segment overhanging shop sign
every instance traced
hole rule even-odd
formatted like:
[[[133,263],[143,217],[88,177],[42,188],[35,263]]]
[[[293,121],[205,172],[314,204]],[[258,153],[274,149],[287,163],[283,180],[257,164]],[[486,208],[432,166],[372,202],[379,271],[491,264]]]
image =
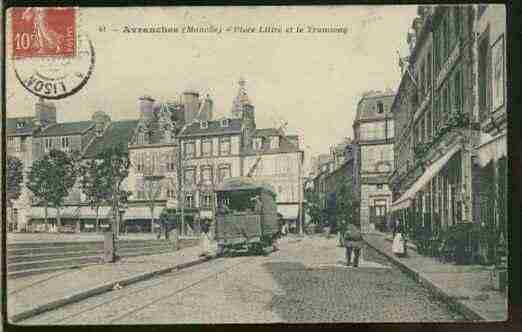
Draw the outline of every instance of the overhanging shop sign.
[[[444,64],[441,69],[437,78],[437,79],[436,85],[438,89],[442,83],[445,79],[448,74],[454,66],[460,55],[460,42],[458,42],[454,48],[450,56]]]

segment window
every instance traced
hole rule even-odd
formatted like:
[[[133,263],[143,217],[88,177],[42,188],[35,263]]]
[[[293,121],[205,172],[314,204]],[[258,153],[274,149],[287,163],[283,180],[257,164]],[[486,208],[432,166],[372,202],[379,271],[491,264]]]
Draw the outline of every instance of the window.
[[[384,106],[382,102],[378,102],[377,105],[377,111],[380,115],[381,114],[384,112]]]
[[[186,158],[191,158],[195,157],[195,143],[192,141],[188,142],[185,142],[184,145],[184,154]]]
[[[167,188],[167,197],[170,199],[175,199],[176,197],[176,191],[173,189],[169,188],[168,190]]]
[[[19,128],[24,128],[25,126],[25,122],[17,122],[16,127]]]
[[[223,119],[221,122],[221,126],[224,127],[229,127],[229,119]]]
[[[49,152],[52,148],[52,142],[51,138],[45,138],[44,141],[44,150],[45,152]]]
[[[443,22],[443,30],[444,28],[443,37],[444,49],[443,58],[445,62],[450,53],[450,34],[448,18],[446,16]]]
[[[275,149],[279,148],[279,137],[277,136],[272,136],[270,139],[270,145],[271,149]]]
[[[207,192],[203,192],[205,193],[201,193],[201,207],[204,208],[211,208],[212,202],[212,197],[211,193]]]
[[[255,150],[259,150],[262,149],[262,137],[256,137],[254,140],[254,148]]]
[[[143,153],[136,153],[135,161],[136,165],[137,172],[142,173],[144,172],[144,161],[145,157]]]
[[[194,201],[193,194],[191,193],[186,193],[185,198],[185,207],[188,208],[194,208]]]
[[[222,137],[220,141],[220,155],[229,155],[231,152],[231,146],[230,137]]]
[[[212,170],[211,166],[204,166],[202,167],[201,168],[201,182],[204,183],[212,183]]]
[[[184,184],[190,186],[195,184],[195,169],[193,168],[189,168],[191,169],[185,169],[184,178]]]
[[[218,169],[218,180],[221,184],[222,183],[224,179],[231,177],[231,172],[230,165],[220,165]]]
[[[69,149],[69,137],[62,137],[61,140],[61,147],[63,151],[68,151]]]
[[[484,38],[483,36],[479,42],[478,53],[478,77],[479,111],[482,118],[488,115],[489,111],[490,84],[490,75],[488,75],[490,71],[489,50],[489,39],[486,30]]]
[[[460,70],[455,72],[454,83],[453,94],[454,98],[453,99],[453,109],[458,112],[462,111],[462,87],[461,74]]]
[[[206,121],[201,121],[200,124],[200,128],[203,129],[207,129],[208,127],[208,122]]]
[[[383,184],[378,184],[376,185],[377,189],[381,190],[382,188],[383,190]]]
[[[454,9],[454,15],[455,33],[455,41],[458,42],[461,32],[460,27],[461,29],[461,10],[460,6],[455,6]]]
[[[428,53],[427,57],[426,68],[426,93],[429,93],[431,89],[432,81],[432,57],[431,53]]]
[[[206,138],[208,139],[203,139],[201,145],[202,156],[211,156],[212,154],[212,139]]]
[[[145,199],[144,185],[144,181],[143,178],[138,178],[136,184],[136,198],[139,200]]]
[[[9,137],[8,138],[8,144],[10,145],[14,145],[15,143],[15,137],[11,136]]]

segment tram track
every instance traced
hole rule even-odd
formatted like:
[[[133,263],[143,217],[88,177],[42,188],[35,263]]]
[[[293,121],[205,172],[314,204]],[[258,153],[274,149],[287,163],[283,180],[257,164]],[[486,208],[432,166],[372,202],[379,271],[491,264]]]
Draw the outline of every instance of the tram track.
[[[252,257],[240,257],[238,262],[229,266],[226,259],[214,259],[208,262],[205,266],[199,265],[193,267],[197,270],[189,269],[184,269],[171,272],[173,275],[163,275],[152,279],[139,282],[131,286],[116,290],[88,299],[84,301],[71,304],[27,319],[25,322],[31,324],[31,322],[39,322],[43,317],[46,322],[46,317],[53,316],[53,312],[55,312],[76,306],[81,306],[91,301],[105,297],[110,295],[110,298],[101,301],[68,315],[62,316],[58,319],[51,319],[52,324],[60,324],[95,311],[104,307],[112,307],[118,304],[141,295],[146,292],[165,285],[178,279],[189,273],[197,273],[201,268],[211,270],[209,271],[204,271],[202,277],[198,277],[194,282],[190,282],[184,286],[166,294],[158,296],[154,296],[148,301],[121,314],[114,318],[107,320],[107,323],[113,323],[170,297],[183,292],[219,275],[225,273],[246,263],[253,263]],[[122,291],[122,294],[112,297],[113,293]],[[219,266],[220,262],[225,266]]]

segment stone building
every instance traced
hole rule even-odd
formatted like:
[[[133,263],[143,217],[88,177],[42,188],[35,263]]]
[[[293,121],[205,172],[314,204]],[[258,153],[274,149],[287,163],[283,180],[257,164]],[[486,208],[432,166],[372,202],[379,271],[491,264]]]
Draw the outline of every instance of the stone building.
[[[507,131],[506,58],[506,9],[504,5],[477,5],[475,9],[477,17],[474,26],[474,33],[478,37],[475,44],[477,60],[474,62],[475,84],[474,94],[477,98],[473,112],[478,115],[481,130],[479,142],[476,146],[478,154],[477,162],[473,163],[474,171],[473,191],[474,195],[473,213],[475,222],[495,230],[498,235],[497,243],[506,242],[508,238],[507,209]]]
[[[390,178],[394,194],[393,210],[397,217],[405,220],[409,230],[415,236],[430,234],[436,236],[443,230],[460,223],[505,223],[505,205],[501,208],[502,197],[505,193],[506,122],[505,117],[505,46],[503,42],[505,27],[505,10],[503,6],[440,6],[419,6],[419,15],[412,24],[412,31],[409,35],[410,49],[409,64],[405,65],[398,93],[393,104],[393,112],[396,124],[395,163],[396,169]],[[497,67],[496,76],[492,75],[492,65],[496,61]],[[495,187],[490,183],[501,184]]]
[[[378,92],[372,91],[365,94],[358,103],[356,117],[353,125],[354,135],[354,142],[358,147],[358,178],[357,182],[359,189],[358,197],[360,198],[359,215],[359,221],[362,232],[369,232],[386,222],[388,211],[392,200],[391,191],[388,185],[388,177],[393,170],[393,163],[394,121],[392,116],[391,105],[395,96],[393,91]]]

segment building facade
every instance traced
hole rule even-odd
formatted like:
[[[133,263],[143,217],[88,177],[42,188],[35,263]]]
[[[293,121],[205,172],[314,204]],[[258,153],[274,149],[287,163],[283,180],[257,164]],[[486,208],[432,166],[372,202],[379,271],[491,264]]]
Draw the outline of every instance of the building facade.
[[[418,17],[413,21],[412,30],[408,36],[410,55],[404,67],[400,86],[392,107],[395,120],[395,170],[390,178],[394,197],[392,209],[396,217],[404,221],[410,233],[416,236],[436,236],[453,225],[465,223],[484,224],[486,219],[491,223],[505,219],[505,208],[500,208],[499,198],[490,200],[495,191],[491,184],[497,184],[497,191],[505,191],[505,166],[502,166],[506,152],[505,133],[505,47],[504,42],[505,16],[504,7],[483,5],[439,6],[419,6]],[[495,75],[491,64],[496,62],[497,67]]]
[[[359,202],[359,222],[362,232],[370,232],[386,223],[389,209],[392,201],[391,191],[388,184],[388,177],[393,170],[394,164],[393,144],[394,140],[394,120],[392,116],[391,106],[395,95],[391,90],[384,92],[370,92],[364,95],[358,104],[356,117],[353,125],[354,135],[354,142],[358,147],[358,178],[357,182]]]
[[[159,225],[156,221],[164,207],[176,208],[183,207],[189,231],[194,228],[193,221],[195,217],[212,219],[214,202],[213,189],[227,177],[250,176],[271,184],[277,191],[278,212],[294,226],[302,215],[303,188],[302,167],[304,158],[297,136],[285,135],[282,130],[273,128],[260,129],[256,128],[254,108],[246,94],[245,81],[241,80],[238,96],[234,101],[231,117],[213,119],[213,103],[209,96],[201,97],[195,91],[186,91],[175,102],[158,102],[147,95],[138,99],[138,118],[134,120],[112,121],[105,112],[93,113],[91,120],[60,123],[56,123],[56,107],[52,104],[41,100],[35,104],[35,117],[8,118],[7,127],[8,154],[16,156],[22,160],[26,174],[33,163],[53,150],[60,150],[75,156],[80,163],[96,158],[105,147],[122,144],[128,151],[130,162],[129,174],[121,187],[131,193],[127,205],[120,213],[123,231],[154,231]],[[97,212],[89,206],[78,179],[59,211],[51,206],[48,210],[48,225],[43,223],[45,216],[43,202],[34,201],[24,184],[21,197],[15,201],[8,218],[11,231],[57,231],[55,225],[59,215],[62,225],[74,227],[75,231],[95,231],[110,226],[111,206],[101,206]]]

